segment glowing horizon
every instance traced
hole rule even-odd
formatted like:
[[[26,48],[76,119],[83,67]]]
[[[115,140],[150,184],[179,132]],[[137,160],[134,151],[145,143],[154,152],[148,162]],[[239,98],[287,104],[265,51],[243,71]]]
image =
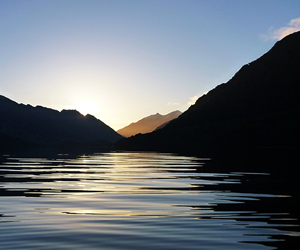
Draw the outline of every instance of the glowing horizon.
[[[147,1],[133,0],[123,1],[119,0],[83,1],[78,0],[48,1],[11,0],[0,2],[0,30],[1,34],[0,47],[0,94],[20,103],[42,106],[58,110],[67,109],[76,109],[85,115],[89,113],[116,130],[120,129],[151,114],[166,114],[176,110],[184,112],[195,99],[220,84],[228,81],[243,65],[255,60],[268,51],[279,38],[288,33],[300,29],[299,4],[298,0],[277,1],[271,4],[266,1],[203,0]]]
[[[75,105],[74,109],[75,109],[81,113],[82,115],[86,116],[88,114],[92,115],[99,112],[96,111],[98,111],[97,106],[93,103],[89,101],[83,100],[85,101],[80,101]]]

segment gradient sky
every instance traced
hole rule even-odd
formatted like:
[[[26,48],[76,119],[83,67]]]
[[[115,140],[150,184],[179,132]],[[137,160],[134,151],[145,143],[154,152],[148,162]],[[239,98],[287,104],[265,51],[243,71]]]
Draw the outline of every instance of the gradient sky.
[[[78,109],[81,113],[89,112],[116,130],[144,117],[158,112],[164,114],[177,110],[186,111],[192,100],[220,84],[229,80],[243,65],[256,59],[269,50],[283,35],[300,29],[300,4],[298,0],[167,0],[0,0],[0,94],[20,103],[43,106],[59,110],[66,109]]]

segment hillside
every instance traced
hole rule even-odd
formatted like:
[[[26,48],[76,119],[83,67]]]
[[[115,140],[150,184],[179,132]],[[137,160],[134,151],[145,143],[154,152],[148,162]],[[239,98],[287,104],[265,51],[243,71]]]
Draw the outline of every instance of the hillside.
[[[158,113],[153,115],[151,115],[129,125],[117,131],[119,134],[125,137],[129,137],[140,133],[142,134],[149,133],[168,122],[176,118],[182,114],[182,112],[177,110],[165,115],[162,115]]]
[[[218,86],[202,97],[176,120],[172,121],[162,129],[145,135],[139,135],[119,141],[116,145],[119,149],[134,150],[150,150],[198,154],[205,152],[210,153],[219,152],[230,149],[265,148],[279,147],[284,148],[299,147],[300,137],[300,69],[300,32],[296,32],[276,43],[271,50],[255,61],[243,66],[227,83]]]
[[[87,143],[99,141],[99,142],[109,144],[113,143],[123,137],[101,121],[90,115],[83,116],[77,110],[65,110],[59,111],[39,106],[35,107],[29,105],[19,104],[3,96],[0,96],[0,129],[2,145],[5,137],[6,139],[6,143],[13,144],[13,141],[21,141],[25,143],[39,145],[51,145],[56,144],[58,145],[64,142],[72,143]]]

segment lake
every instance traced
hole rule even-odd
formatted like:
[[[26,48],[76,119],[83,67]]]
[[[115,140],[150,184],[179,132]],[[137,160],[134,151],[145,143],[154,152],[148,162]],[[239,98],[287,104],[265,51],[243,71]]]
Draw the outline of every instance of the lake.
[[[299,201],[297,193],[287,189],[281,190],[278,186],[278,182],[267,172],[241,172],[209,171],[207,164],[213,160],[201,158],[159,153],[144,153],[111,152],[76,156],[65,154],[48,157],[29,157],[3,156],[0,169],[0,249],[103,249],[107,250],[132,249],[208,250],[287,249],[299,249],[300,244]]]

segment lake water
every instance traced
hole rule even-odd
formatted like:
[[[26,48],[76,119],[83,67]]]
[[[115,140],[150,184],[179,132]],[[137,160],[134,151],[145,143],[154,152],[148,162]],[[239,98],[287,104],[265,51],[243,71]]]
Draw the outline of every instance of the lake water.
[[[8,156],[3,159],[0,168],[0,249],[103,249],[107,250],[132,249],[208,250],[287,249],[299,249],[300,243],[299,222],[297,216],[297,197],[290,193],[279,192],[277,188],[271,188],[277,184],[268,173],[234,172],[210,172],[205,168],[210,159],[155,153],[121,153],[113,152],[77,156],[61,155],[43,158],[24,157],[20,158]]]

